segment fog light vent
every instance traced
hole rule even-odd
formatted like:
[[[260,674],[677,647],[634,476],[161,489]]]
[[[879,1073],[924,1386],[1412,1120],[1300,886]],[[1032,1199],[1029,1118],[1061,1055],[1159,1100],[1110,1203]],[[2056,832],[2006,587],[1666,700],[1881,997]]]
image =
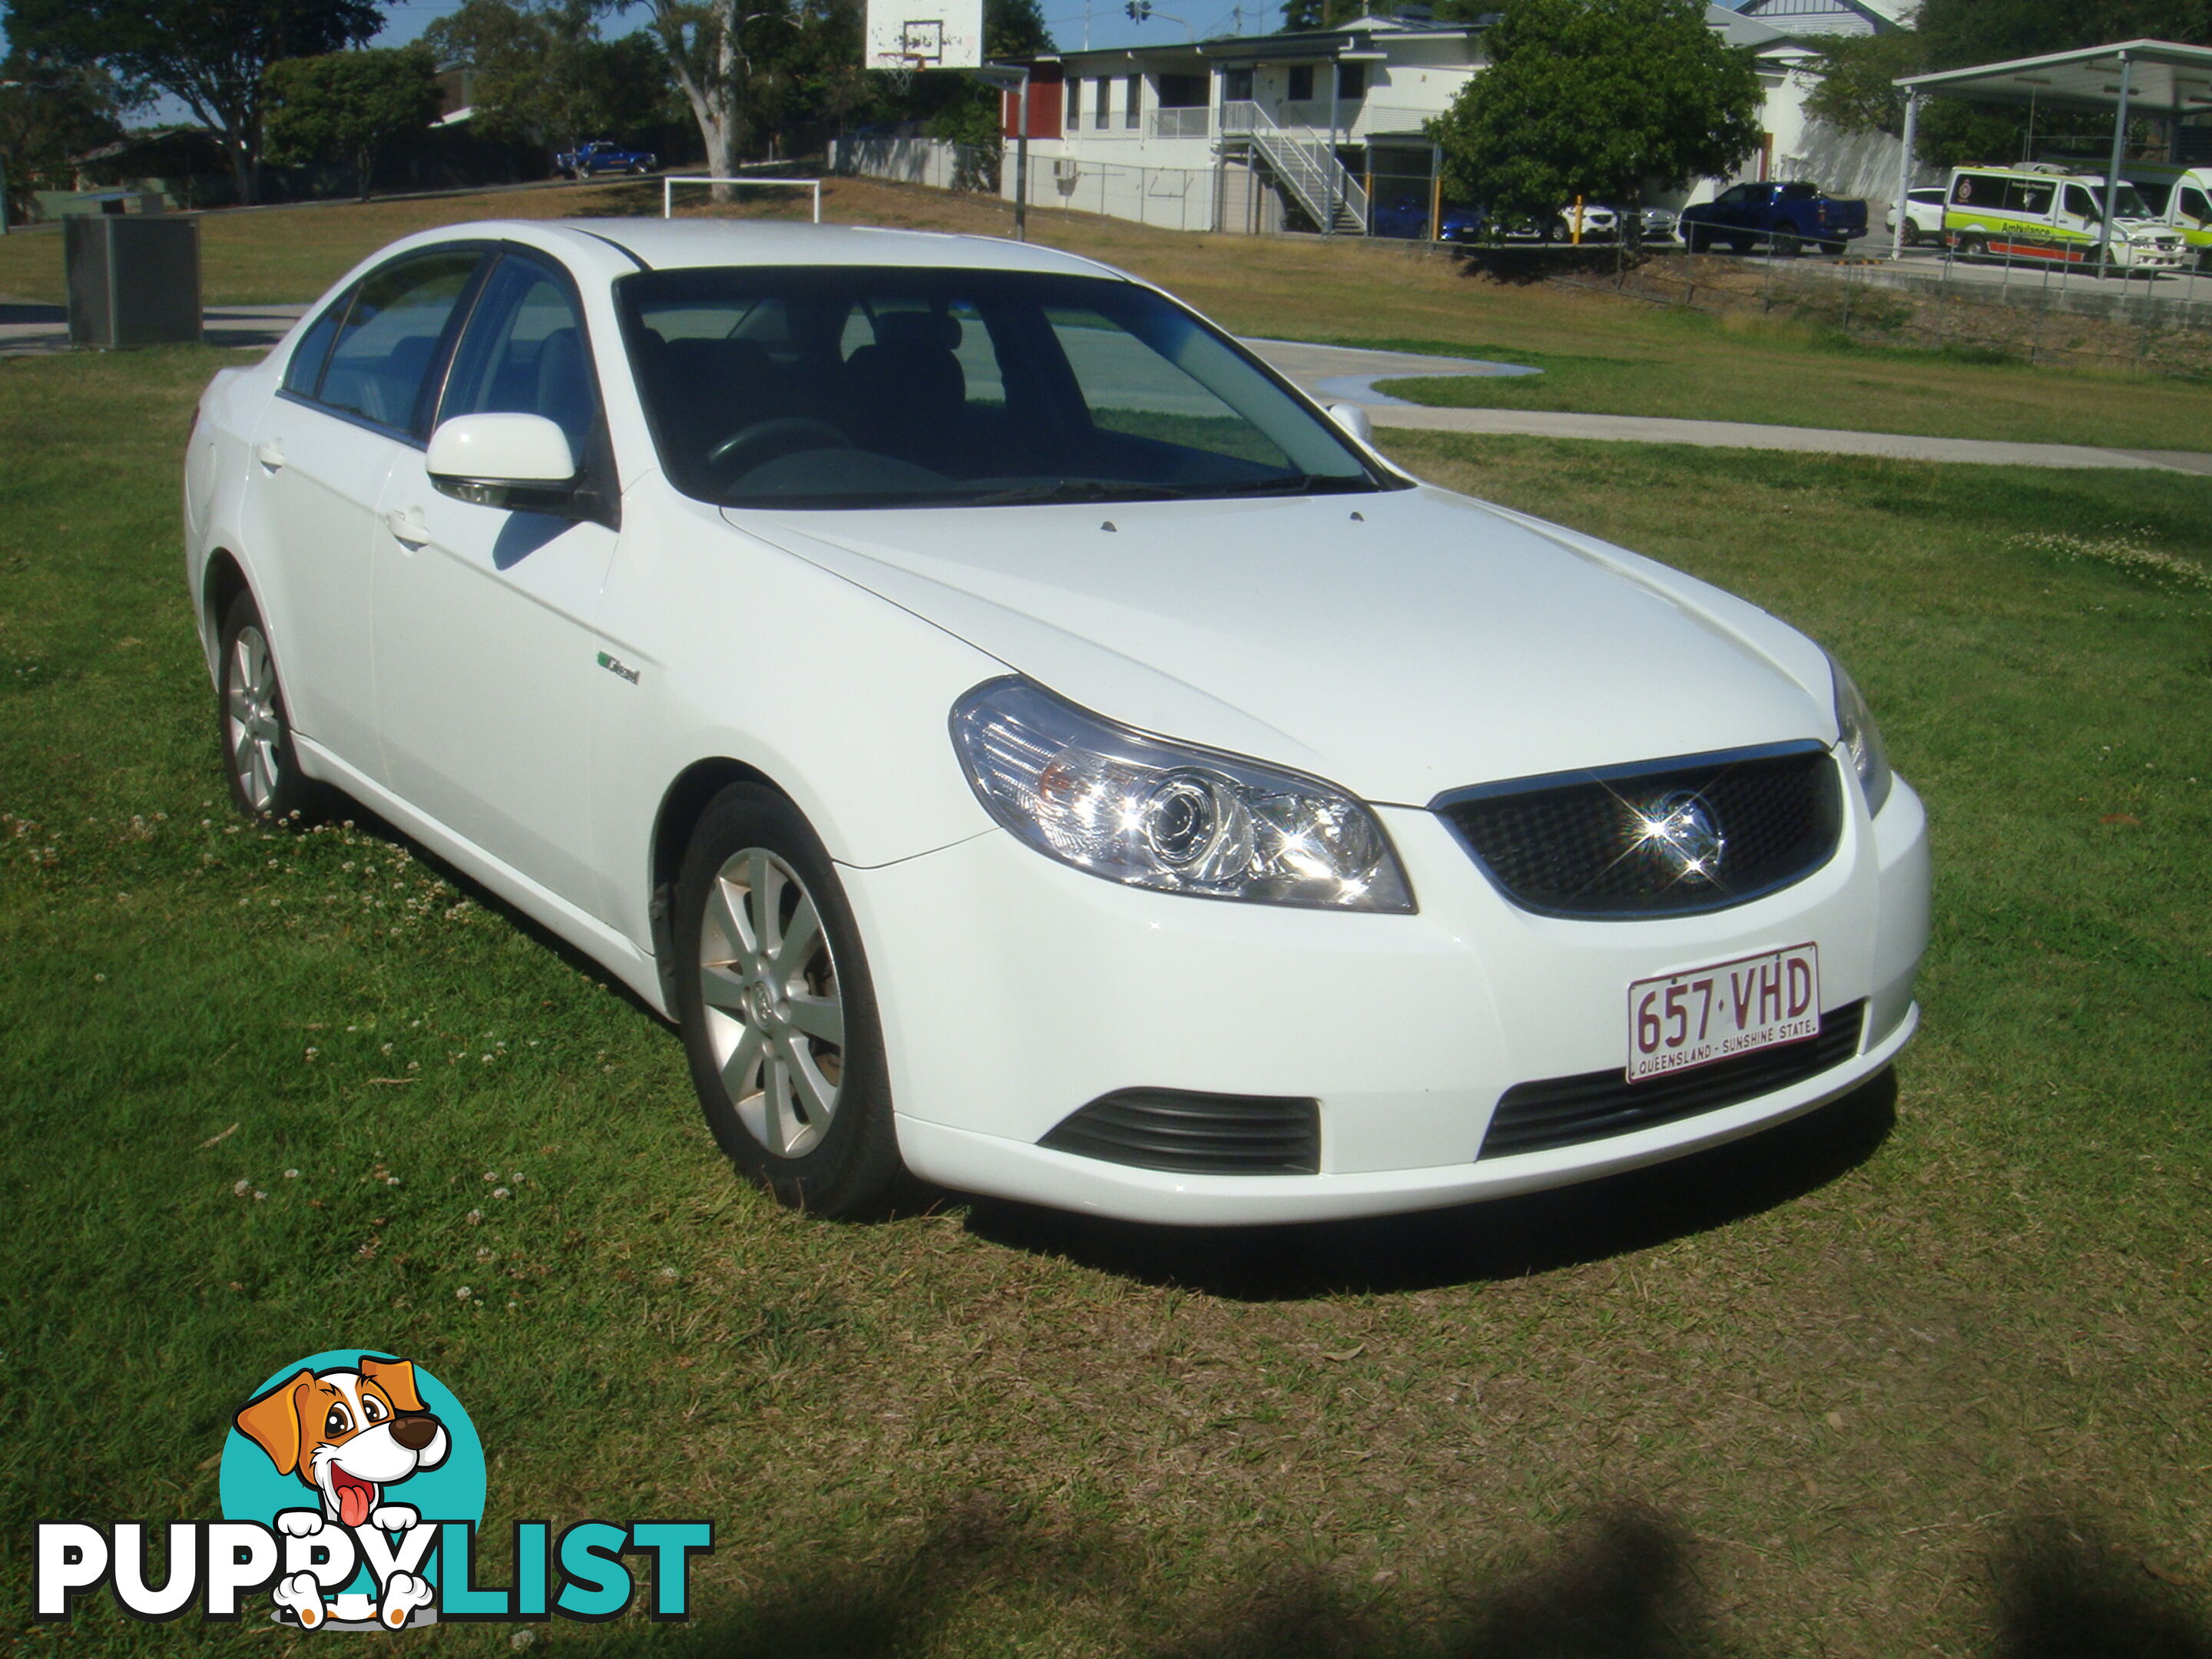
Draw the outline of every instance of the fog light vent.
[[[1231,1175],[1318,1173],[1320,1160],[1319,1102],[1310,1098],[1235,1096],[1142,1087],[1112,1092],[1080,1109],[1057,1125],[1039,1143],[1045,1147],[1128,1166],[1166,1171]]]

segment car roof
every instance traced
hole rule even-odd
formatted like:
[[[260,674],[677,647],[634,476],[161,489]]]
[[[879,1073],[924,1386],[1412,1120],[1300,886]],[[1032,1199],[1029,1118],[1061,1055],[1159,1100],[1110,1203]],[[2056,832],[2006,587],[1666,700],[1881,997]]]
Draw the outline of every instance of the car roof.
[[[645,268],[658,270],[754,264],[794,264],[946,267],[1126,276],[1101,263],[1049,248],[992,237],[865,227],[704,219],[604,218],[537,222],[532,228],[568,230],[620,249]],[[494,227],[466,227],[478,234]],[[495,228],[506,233],[520,227],[502,225]]]

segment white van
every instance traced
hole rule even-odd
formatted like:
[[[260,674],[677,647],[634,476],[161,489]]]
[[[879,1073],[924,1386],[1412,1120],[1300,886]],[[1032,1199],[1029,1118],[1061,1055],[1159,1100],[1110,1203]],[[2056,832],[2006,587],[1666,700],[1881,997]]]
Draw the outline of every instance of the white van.
[[[2212,271],[2212,167],[2154,163],[2130,163],[2121,169],[2122,177],[2135,185],[2156,219],[2172,228],[2187,248],[2193,252],[2200,268]]]
[[[2104,260],[2100,247],[2106,180],[2099,175],[2066,172],[2046,163],[2021,167],[1961,167],[1952,170],[1942,222],[1945,239],[1961,257],[2001,257],[2095,268]],[[2109,259],[2114,268],[2143,274],[2181,268],[2191,256],[2178,233],[2154,221],[2148,207],[2133,186],[2123,181],[2118,185]]]

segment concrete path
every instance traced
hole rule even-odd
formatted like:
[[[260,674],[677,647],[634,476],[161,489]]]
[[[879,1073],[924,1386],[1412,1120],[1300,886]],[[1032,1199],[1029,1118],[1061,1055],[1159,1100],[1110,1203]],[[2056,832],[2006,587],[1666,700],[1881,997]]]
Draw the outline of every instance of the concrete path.
[[[70,350],[66,309],[60,306],[0,295],[0,356],[58,353]],[[206,308],[202,320],[204,343],[222,347],[270,347],[279,341],[307,308],[304,305],[214,307]]]
[[[1495,374],[1510,367],[1464,360],[1253,339],[1246,343],[1299,386],[1325,401],[1351,401],[1365,406],[1376,427],[1471,433],[1887,457],[1943,462],[2079,469],[2160,470],[2212,476],[2212,453],[2142,451],[2076,446],[1956,439],[1726,422],[1512,410],[1424,407],[1355,387],[1356,381],[1376,378],[1376,361],[1389,360],[1380,378]]]

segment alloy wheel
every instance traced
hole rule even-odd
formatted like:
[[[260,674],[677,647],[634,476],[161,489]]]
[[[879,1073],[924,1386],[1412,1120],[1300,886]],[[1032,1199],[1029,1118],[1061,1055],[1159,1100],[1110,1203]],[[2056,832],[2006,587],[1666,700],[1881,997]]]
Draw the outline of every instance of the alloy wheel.
[[[276,669],[261,629],[251,623],[238,629],[233,640],[225,689],[224,708],[233,770],[243,800],[256,812],[270,811],[281,781],[279,758],[283,733]]]
[[[768,1152],[782,1158],[801,1158],[820,1144],[838,1109],[843,1084],[845,1017],[837,969],[815,900],[792,865],[768,849],[747,847],[724,861],[708,892],[700,931],[698,973],[708,1041],[726,1093],[743,1126]]]

